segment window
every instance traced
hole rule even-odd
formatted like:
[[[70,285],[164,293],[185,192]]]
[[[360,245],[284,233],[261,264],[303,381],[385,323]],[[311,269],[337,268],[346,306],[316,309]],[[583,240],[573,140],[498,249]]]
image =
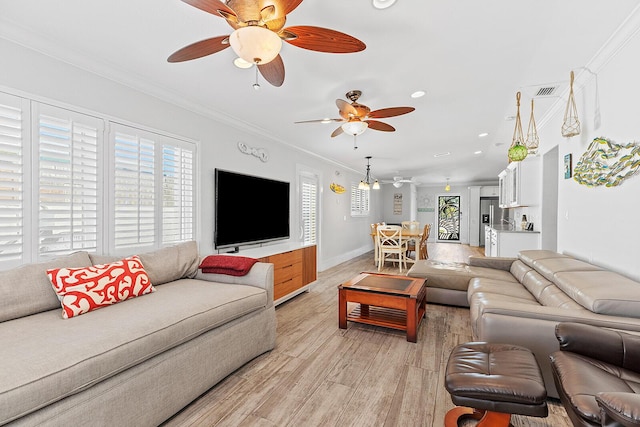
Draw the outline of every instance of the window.
[[[53,107],[38,105],[38,135],[37,154],[33,168],[37,173],[38,211],[38,236],[37,247],[39,258],[63,254],[78,250],[96,251],[99,247],[98,234],[98,223],[101,218],[98,201],[99,184],[98,177],[98,153],[102,143],[102,120]]]
[[[370,191],[368,190],[358,189],[358,183],[352,183],[351,188],[351,216],[368,216],[370,208],[369,201]]]
[[[318,189],[317,178],[301,173],[300,178],[301,224],[303,234],[302,238],[303,244],[317,244],[317,207]]]
[[[195,145],[181,140],[119,124],[112,124],[111,136],[113,149],[114,174],[113,189],[114,208],[113,213],[114,236],[110,252],[117,253],[156,247],[193,239],[195,234],[194,227],[194,175]]]
[[[27,157],[23,143],[28,127],[28,123],[25,118],[28,112],[28,104],[20,98],[0,93],[0,264],[18,264],[23,260],[25,224],[24,212],[25,202],[23,191],[25,187],[24,162]]]
[[[96,116],[81,113],[0,92],[0,269],[80,250],[101,253],[129,253],[142,249],[151,249],[195,238],[195,178],[196,144],[173,137],[118,124]]]

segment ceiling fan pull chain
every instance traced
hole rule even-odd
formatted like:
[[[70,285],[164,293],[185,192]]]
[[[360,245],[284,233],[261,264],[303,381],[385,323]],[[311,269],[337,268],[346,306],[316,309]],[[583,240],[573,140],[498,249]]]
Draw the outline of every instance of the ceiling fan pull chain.
[[[253,86],[253,87],[256,91],[260,89],[260,85],[258,82],[258,64],[256,61],[255,66],[255,82]]]
[[[354,143],[354,150],[357,150],[358,148],[356,140],[357,135],[355,134],[353,135]]]

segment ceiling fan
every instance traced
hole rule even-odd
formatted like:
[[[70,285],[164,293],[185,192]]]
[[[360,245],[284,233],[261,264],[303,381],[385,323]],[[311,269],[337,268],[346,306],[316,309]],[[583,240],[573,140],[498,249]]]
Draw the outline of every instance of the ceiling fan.
[[[256,80],[258,71],[271,84],[278,87],[283,84],[285,73],[283,61],[279,53],[283,40],[292,45],[309,50],[330,53],[351,53],[364,50],[366,46],[363,42],[349,35],[330,29],[312,26],[293,26],[285,28],[286,16],[299,6],[302,0],[226,0],[182,0],[183,2],[214,15],[221,16],[235,30],[229,35],[223,35],[199,41],[178,50],[168,57],[168,62],[182,62],[202,57],[219,52],[231,46],[235,53],[247,63],[256,65]],[[253,88],[259,88],[257,81]]]
[[[361,134],[368,128],[375,130],[389,132],[395,131],[394,127],[386,123],[374,119],[393,117],[409,113],[416,109],[413,107],[393,107],[380,109],[372,111],[370,108],[357,102],[362,94],[361,90],[352,90],[345,95],[352,103],[337,98],[336,102],[341,118],[312,120],[294,122],[297,123],[316,123],[343,122],[343,124],[334,130],[330,137],[339,136],[342,132],[355,136]]]
[[[400,188],[405,183],[419,184],[421,183],[414,178],[416,177],[412,177],[408,179],[406,179],[401,176],[395,176],[394,175],[393,180],[382,180],[382,183],[390,183],[396,188]]]

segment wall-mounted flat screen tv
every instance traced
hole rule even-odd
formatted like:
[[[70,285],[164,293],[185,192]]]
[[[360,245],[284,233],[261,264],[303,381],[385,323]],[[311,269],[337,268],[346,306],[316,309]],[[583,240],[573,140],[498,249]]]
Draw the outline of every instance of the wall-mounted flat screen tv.
[[[261,243],[290,238],[290,183],[271,179],[238,173],[219,169],[215,169],[215,234],[214,241],[216,249],[224,248]]]

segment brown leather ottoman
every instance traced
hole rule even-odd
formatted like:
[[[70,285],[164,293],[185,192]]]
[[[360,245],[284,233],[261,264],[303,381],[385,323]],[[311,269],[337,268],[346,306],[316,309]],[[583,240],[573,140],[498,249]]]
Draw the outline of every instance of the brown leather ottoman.
[[[445,415],[445,427],[457,427],[458,418],[465,416],[480,420],[477,426],[508,427],[511,414],[515,414],[538,417],[546,417],[548,413],[546,402],[546,391],[539,367],[531,351],[521,346],[478,342],[459,344],[453,350],[448,360],[445,376],[445,386],[454,404],[458,405]]]

